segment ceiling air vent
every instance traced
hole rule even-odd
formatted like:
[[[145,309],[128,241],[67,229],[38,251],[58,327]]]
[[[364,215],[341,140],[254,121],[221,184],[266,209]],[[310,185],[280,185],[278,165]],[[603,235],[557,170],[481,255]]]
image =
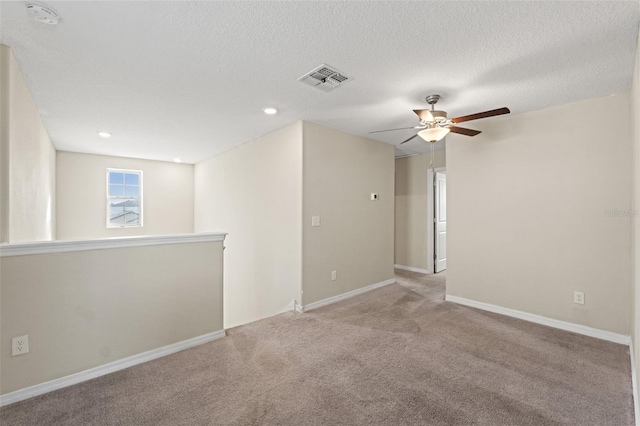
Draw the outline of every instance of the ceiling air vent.
[[[340,71],[325,64],[323,64],[299,78],[298,81],[323,91],[328,92],[351,80],[352,79]]]

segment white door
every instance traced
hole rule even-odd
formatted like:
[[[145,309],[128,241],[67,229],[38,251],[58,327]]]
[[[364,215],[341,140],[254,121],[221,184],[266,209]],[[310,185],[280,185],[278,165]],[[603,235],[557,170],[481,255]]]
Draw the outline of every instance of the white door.
[[[435,198],[434,219],[435,227],[435,273],[440,272],[446,269],[446,171],[435,172]]]

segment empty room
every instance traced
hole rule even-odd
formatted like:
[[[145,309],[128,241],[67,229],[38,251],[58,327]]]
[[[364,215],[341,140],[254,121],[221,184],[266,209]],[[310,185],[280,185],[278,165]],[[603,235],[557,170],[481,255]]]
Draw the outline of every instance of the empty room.
[[[637,370],[640,348],[640,1],[0,1],[0,424],[17,425],[640,425]]]

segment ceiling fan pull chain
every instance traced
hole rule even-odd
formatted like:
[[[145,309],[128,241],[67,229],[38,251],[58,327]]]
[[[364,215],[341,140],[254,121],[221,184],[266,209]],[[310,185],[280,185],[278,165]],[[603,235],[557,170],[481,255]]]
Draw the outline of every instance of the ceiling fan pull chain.
[[[434,157],[434,143],[430,143],[431,151],[430,167],[433,167]]]

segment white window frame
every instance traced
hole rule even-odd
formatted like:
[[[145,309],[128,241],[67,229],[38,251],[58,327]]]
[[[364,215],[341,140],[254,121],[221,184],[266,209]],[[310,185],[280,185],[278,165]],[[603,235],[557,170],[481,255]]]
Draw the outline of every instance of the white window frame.
[[[124,169],[114,168],[107,168],[106,173],[106,206],[105,210],[106,214],[106,228],[130,228],[143,227],[144,210],[143,205],[143,171],[141,170]],[[129,225],[125,224],[119,225],[110,223],[109,200],[113,198],[132,199],[139,199],[140,213],[140,217],[139,224],[135,224]],[[140,178],[140,185],[139,183],[140,190],[139,197],[109,197],[109,174],[112,172],[119,172],[123,173],[138,174]]]

